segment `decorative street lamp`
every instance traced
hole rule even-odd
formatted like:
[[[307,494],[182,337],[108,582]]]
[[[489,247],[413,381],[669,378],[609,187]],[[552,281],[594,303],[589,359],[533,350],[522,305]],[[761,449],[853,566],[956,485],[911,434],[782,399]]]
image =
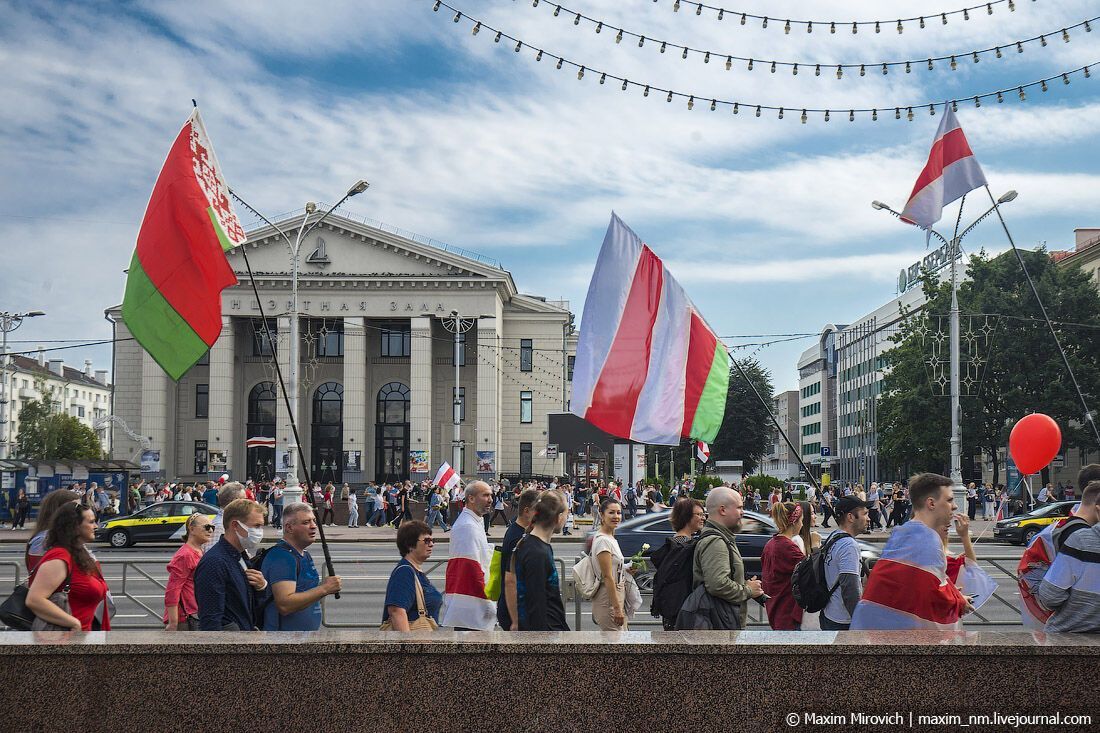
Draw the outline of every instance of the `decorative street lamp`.
[[[10,386],[8,382],[8,365],[10,358],[7,352],[8,334],[18,328],[26,318],[45,316],[44,312],[35,310],[23,313],[0,312],[0,331],[2,331],[2,346],[0,346],[0,459],[10,458],[10,424],[8,407],[10,400]]]

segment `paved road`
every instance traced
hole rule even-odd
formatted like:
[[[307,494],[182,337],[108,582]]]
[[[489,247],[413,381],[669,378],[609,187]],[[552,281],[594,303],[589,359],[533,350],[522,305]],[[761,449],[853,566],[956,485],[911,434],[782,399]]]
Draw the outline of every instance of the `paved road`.
[[[158,628],[163,610],[163,586],[166,580],[166,565],[176,547],[169,545],[144,545],[121,550],[98,545],[95,552],[105,566],[106,577],[118,604],[116,627]],[[386,581],[397,558],[396,548],[388,544],[334,543],[330,546],[336,571],[343,579],[345,591],[340,599],[328,598],[325,604],[325,624],[332,626],[348,624],[363,628],[375,628],[380,621]],[[978,545],[978,556],[1000,586],[999,594],[981,609],[981,614],[1001,629],[1019,628],[1018,595],[1013,574],[1023,548],[1004,545]],[[4,598],[11,590],[17,564],[22,574],[22,548],[16,545],[0,545],[0,593]],[[442,589],[444,569],[449,544],[445,540],[437,545],[427,574]],[[581,550],[580,543],[555,544],[555,553],[567,578]],[[568,598],[566,605],[571,627],[577,629],[593,629],[588,603],[582,601],[579,626],[573,603]],[[635,617],[634,626],[643,628],[656,622],[644,609]],[[322,550],[316,545],[310,550],[319,566],[323,561]],[[750,616],[759,617],[757,605],[751,604]]]

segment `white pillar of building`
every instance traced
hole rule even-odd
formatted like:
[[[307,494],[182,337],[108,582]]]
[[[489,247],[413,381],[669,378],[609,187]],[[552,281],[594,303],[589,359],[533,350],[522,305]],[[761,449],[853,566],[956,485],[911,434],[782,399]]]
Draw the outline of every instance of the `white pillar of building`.
[[[468,458],[477,462],[477,452],[491,452],[493,460],[493,472],[478,472],[480,478],[488,478],[501,472],[500,439],[501,413],[501,349],[502,343],[501,334],[502,318],[479,318],[477,325],[477,345],[476,436],[476,451]]]
[[[234,480],[243,480],[248,469],[244,445],[235,445],[235,382],[234,378],[235,332],[233,318],[222,315],[222,332],[209,353],[208,400],[208,451],[223,452],[227,458],[226,469]],[[212,477],[217,472],[211,471]]]
[[[410,426],[409,451],[430,451],[432,443],[432,358],[431,317],[415,317],[410,319],[411,333],[410,384]],[[440,464],[443,460],[450,461],[449,452],[447,457],[429,454],[429,466]],[[425,479],[424,473],[410,476],[413,481]]]
[[[280,455],[286,455],[288,447],[293,440],[289,413],[277,379],[275,379],[275,387],[277,394],[276,453],[276,461],[275,474],[286,479],[286,470],[280,459]],[[289,340],[290,336],[291,320],[289,316],[280,316],[277,323],[276,347],[280,369],[285,381],[289,373],[290,365],[290,347]],[[299,460],[299,480],[304,480],[304,476],[301,472],[302,464]],[[289,399],[294,403],[298,398],[298,394],[290,394]]]
[[[343,451],[348,452],[359,452],[359,471],[344,471],[344,481],[352,484],[362,482],[366,463],[366,424],[368,415],[367,382],[367,359],[366,348],[367,340],[365,319],[361,317],[343,318],[344,338],[343,363]]]
[[[169,395],[175,393],[175,386],[165,372],[153,359],[148,352],[143,350],[142,355],[141,408],[141,434],[151,441],[151,451],[160,451],[160,469],[163,477],[175,473],[175,468],[170,462],[175,456],[169,445]]]

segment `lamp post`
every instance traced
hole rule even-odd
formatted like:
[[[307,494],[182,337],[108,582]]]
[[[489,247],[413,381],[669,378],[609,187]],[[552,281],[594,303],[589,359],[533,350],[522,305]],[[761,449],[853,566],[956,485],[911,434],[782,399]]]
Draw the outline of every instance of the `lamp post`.
[[[951,278],[951,305],[949,317],[950,365],[950,401],[951,423],[950,446],[951,460],[950,477],[957,488],[962,485],[961,464],[961,415],[960,392],[960,334],[959,319],[957,261],[961,253],[961,241],[982,221],[996,210],[998,204],[1012,202],[1018,195],[1016,191],[1011,190],[1006,193],[989,209],[974,221],[960,233],[958,219],[955,227],[955,235],[950,241],[934,229],[928,228],[929,233],[945,245],[950,258]],[[901,214],[880,201],[872,201],[872,207],[877,210],[884,210],[900,219]],[[961,219],[962,206],[965,201],[965,196],[960,204],[959,219]]]
[[[304,216],[293,243],[286,233],[233,192],[233,196],[284,238],[290,249],[292,270],[290,315],[291,319],[288,350],[289,362],[284,395],[292,425],[297,426],[298,408],[298,380],[300,353],[300,334],[298,293],[301,246],[308,234],[319,225],[337,208],[350,198],[367,190],[369,183],[362,179],[350,188],[339,201],[311,223],[310,218],[317,210],[317,203],[306,202]],[[283,501],[284,507],[301,500],[302,492],[298,476],[298,433],[295,427],[291,432],[287,453],[288,465]]]
[[[41,311],[32,311],[21,313],[4,312],[0,312],[0,331],[2,331],[2,346],[0,346],[0,458],[10,458],[9,444],[10,436],[10,426],[8,406],[10,401],[10,386],[8,382],[8,365],[10,358],[7,353],[8,334],[18,328],[26,318],[36,317],[46,315]]]

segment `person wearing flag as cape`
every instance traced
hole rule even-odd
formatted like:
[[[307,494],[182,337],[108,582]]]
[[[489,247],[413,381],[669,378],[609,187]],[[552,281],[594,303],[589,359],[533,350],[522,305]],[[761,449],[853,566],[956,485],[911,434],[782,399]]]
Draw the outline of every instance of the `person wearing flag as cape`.
[[[490,572],[493,550],[487,539],[483,519],[492,506],[493,489],[484,481],[475,481],[466,487],[463,509],[452,525],[449,558],[446,569],[444,598],[440,618],[441,625],[461,630],[492,630],[496,623],[496,605],[486,594],[486,585]]]

